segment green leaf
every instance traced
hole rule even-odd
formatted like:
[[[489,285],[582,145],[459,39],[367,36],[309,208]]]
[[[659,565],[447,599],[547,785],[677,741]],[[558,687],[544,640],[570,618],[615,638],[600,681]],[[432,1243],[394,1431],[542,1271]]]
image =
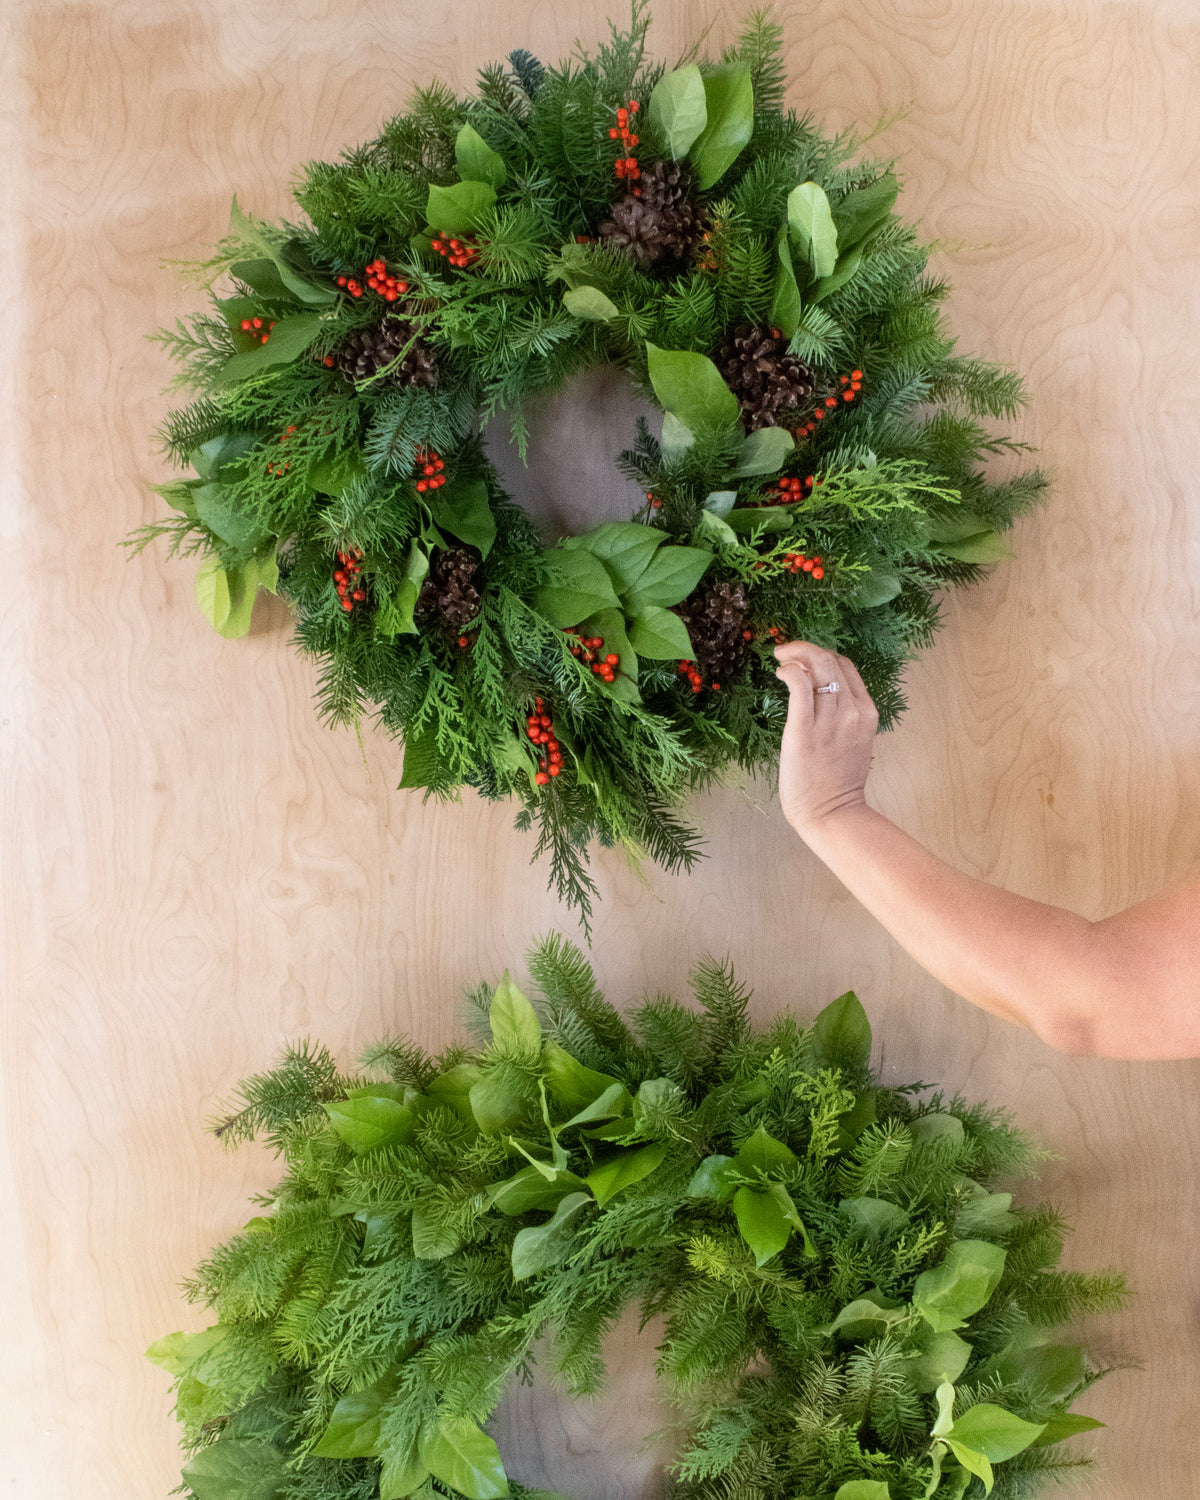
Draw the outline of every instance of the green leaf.
[[[793,525],[794,519],[792,508],[787,506],[748,506],[736,508],[729,513],[726,523],[738,534],[749,534],[757,531],[766,534],[788,530]]]
[[[356,448],[338,450],[326,455],[308,468],[305,481],[317,492],[334,496],[339,496],[366,477],[367,469],[360,450]]]
[[[677,160],[686,155],[702,133],[707,122],[707,96],[704,80],[696,65],[688,65],[664,74],[655,86],[648,102],[647,117],[660,136],[669,156]]]
[[[863,258],[862,249],[854,248],[839,256],[837,264],[831,275],[819,279],[808,291],[809,304],[815,305],[819,304],[851,280],[860,269]]]
[[[480,1065],[473,1063],[461,1063],[446,1072],[437,1076],[426,1088],[425,1093],[431,1104],[452,1109],[461,1119],[470,1120],[474,1118],[470,1100],[470,1090],[483,1077]]]
[[[434,1477],[452,1490],[457,1490],[469,1500],[499,1500],[508,1494],[508,1483],[496,1443],[476,1423],[466,1418],[445,1415],[421,1431],[418,1441],[418,1456]]]
[[[953,1409],[955,1398],[955,1391],[952,1383],[945,1382],[936,1388],[935,1397],[938,1408],[938,1416],[932,1429],[932,1436],[941,1437],[948,1433],[953,1424]]]
[[[790,1147],[771,1136],[761,1124],[741,1146],[734,1160],[734,1170],[748,1176],[758,1173],[768,1176],[785,1172],[796,1165],[797,1159]]]
[[[986,1305],[1002,1274],[1007,1254],[1002,1248],[984,1241],[965,1240],[954,1243],[941,1264],[922,1273],[916,1280],[912,1300],[913,1307],[937,1332],[960,1328],[969,1317]]]
[[[723,490],[709,492],[704,499],[703,506],[705,513],[710,513],[721,519],[726,518],[736,503],[737,490]]]
[[[291,363],[304,354],[317,337],[323,326],[322,318],[316,313],[298,313],[278,320],[269,334],[268,342],[250,350],[234,353],[221,369],[216,379],[216,387],[221,388],[258,374],[275,366]]]
[[[314,1457],[348,1459],[378,1456],[378,1444],[381,1424],[380,1411],[395,1392],[396,1384],[394,1376],[390,1374],[364,1389],[344,1395],[336,1404],[329,1423],[313,1451]]]
[[[1015,553],[1004,536],[993,530],[987,530],[953,543],[938,543],[938,549],[944,554],[959,561],[983,565],[992,564],[1004,559],[1014,557]]]
[[[454,235],[472,229],[486,212],[494,206],[496,199],[496,189],[488,182],[467,180],[446,187],[430,183],[426,211],[427,222],[436,232]]]
[[[257,434],[250,432],[222,433],[200,445],[189,454],[188,459],[200,477],[208,482],[227,479],[226,470],[230,469],[235,476],[241,467],[236,462],[259,442]]]
[[[852,607],[865,609],[878,607],[888,602],[900,593],[902,585],[901,580],[894,570],[884,566],[874,567],[856,583],[849,600]]]
[[[781,1182],[771,1182],[766,1189],[776,1201],[791,1227],[802,1236],[805,1255],[813,1259],[817,1254],[816,1248],[806,1227],[801,1218],[789,1193]]]
[[[618,655],[617,677],[612,684],[606,684],[596,677],[595,682],[601,689],[624,701],[639,702],[640,696],[637,685],[639,662],[627,636],[624,611],[618,607],[597,611],[579,623],[579,635],[601,638],[604,642],[604,653]]]
[[[703,130],[686,152],[695,169],[697,189],[705,192],[720,179],[750,141],[753,130],[753,88],[750,70],[745,65],[733,64],[713,68],[703,75],[706,111],[706,119]]]
[[[576,1221],[593,1200],[586,1191],[576,1191],[562,1198],[555,1209],[552,1218],[542,1225],[521,1229],[514,1238],[511,1255],[513,1280],[519,1281],[561,1263],[570,1254]]]
[[[417,540],[411,543],[404,579],[394,594],[377,609],[374,619],[375,628],[378,633],[389,638],[401,633],[417,633],[414,612],[421,586],[429,572],[430,558]]]
[[[427,498],[429,509],[437,526],[479,550],[484,558],[489,555],[497,534],[497,527],[490,503],[486,484],[481,479],[459,484],[453,482],[437,491],[432,499]]]
[[[602,1093],[581,1108],[561,1126],[561,1130],[602,1120],[629,1115],[633,1101],[625,1085],[615,1080]]]
[[[735,467],[731,472],[734,478],[739,478],[777,473],[795,445],[792,434],[783,428],[767,426],[749,433],[745,439]]]
[[[871,1480],[851,1480],[842,1484],[834,1496],[834,1500],[890,1500],[890,1488],[887,1482]]]
[[[217,481],[192,486],[191,496],[197,517],[222,541],[232,548],[253,552],[258,549],[269,536],[260,526],[256,519],[245,511],[229,488]]]
[[[983,1403],[970,1408],[957,1418],[946,1436],[947,1441],[964,1443],[994,1462],[1000,1462],[1010,1459],[1030,1446],[1044,1429],[1045,1424],[1029,1422],[994,1404]]]
[[[909,1128],[914,1144],[925,1147],[940,1147],[952,1153],[962,1148],[965,1140],[964,1127],[958,1117],[943,1111],[934,1111],[909,1122]]]
[[[281,1454],[272,1444],[262,1439],[230,1439],[226,1438],[201,1449],[182,1468],[182,1478],[198,1500],[275,1500],[284,1478]]]
[[[843,994],[820,1011],[813,1024],[814,1057],[818,1067],[838,1067],[854,1071],[865,1069],[869,1062],[872,1037],[870,1023],[856,995],[851,991]]]
[[[694,433],[717,432],[729,427],[737,420],[739,412],[738,400],[723,379],[713,361],[705,355],[689,351],[665,350],[647,341],[649,377],[656,396],[663,407],[674,414]]]
[[[718,1153],[704,1158],[696,1169],[686,1189],[686,1195],[690,1197],[712,1199],[721,1202],[728,1202],[735,1191],[733,1183],[729,1181],[728,1169],[735,1159]]]
[[[419,1458],[416,1441],[398,1453],[390,1452],[384,1453],[379,1482],[379,1500],[403,1500],[414,1492],[429,1476],[429,1470]]]
[[[553,1040],[546,1040],[542,1050],[542,1068],[547,1090],[551,1097],[566,1110],[573,1114],[594,1102],[618,1081],[609,1075],[587,1068]]]
[[[838,238],[828,199],[818,184],[809,181],[794,188],[787,199],[787,215],[789,228],[792,236],[806,257],[816,278],[831,276],[837,264]]]
[[[586,618],[601,610],[619,607],[619,601],[610,575],[603,562],[589,551],[581,548],[568,549],[557,547],[544,552],[545,581],[535,597],[535,608],[559,628],[578,625]]]
[[[232,277],[249,287],[261,297],[273,300],[290,298],[291,294],[273,260],[263,258],[236,262],[229,268]],[[237,299],[222,299],[231,301]]]
[[[691,659],[694,654],[687,628],[679,615],[659,606],[647,605],[641,609],[630,623],[629,636],[630,644],[639,656],[654,659]]]
[[[502,188],[508,173],[502,157],[487,144],[471,125],[465,123],[457,134],[455,146],[456,163],[460,176],[465,180],[488,184],[494,189]]]
[[[215,1347],[226,1337],[227,1329],[223,1324],[217,1324],[195,1333],[176,1332],[154,1342],[145,1352],[145,1357],[175,1377],[182,1376],[187,1370],[202,1354]]]
[[[770,320],[773,325],[778,326],[787,338],[792,339],[798,330],[803,310],[803,302],[791,254],[788,230],[786,226],[779,231],[776,242],[776,265],[773,295],[770,310]]]
[[[897,197],[899,185],[894,175],[889,171],[876,182],[850,191],[833,208],[832,213],[838,236],[838,242],[843,251],[860,245],[880,228],[887,221]]]
[[[309,305],[328,305],[337,301],[337,289],[318,279],[324,274],[308,263],[301,249],[295,242],[283,241],[273,229],[243,212],[235,196],[231,207],[230,230],[242,243],[259,251],[273,264],[284,287],[297,299]],[[255,262],[238,262],[243,267]]]
[[[827,1333],[839,1332],[849,1341],[862,1341],[882,1336],[891,1327],[906,1320],[906,1313],[902,1307],[892,1308],[882,1306],[870,1297],[864,1297],[855,1300],[843,1307],[832,1322],[820,1330]]]
[[[669,464],[680,458],[695,444],[696,436],[672,411],[664,411],[661,426],[660,446],[664,462]]]
[[[711,545],[735,547],[740,544],[738,535],[726,521],[711,511],[703,510],[700,514],[696,529],[697,534],[706,539]]]
[[[947,1438],[946,1444],[962,1466],[983,1480],[985,1488],[985,1494],[989,1494],[994,1486],[994,1477],[990,1462],[985,1455],[958,1441]]]
[[[492,999],[489,1011],[489,1019],[495,1050],[499,1056],[518,1062],[535,1063],[540,1058],[542,1042],[541,1024],[531,1002],[514,984],[506,970]]]
[[[454,1230],[440,1221],[438,1215],[428,1206],[418,1203],[412,1214],[411,1227],[414,1258],[422,1260],[440,1260],[456,1252],[463,1243],[461,1236]]]
[[[844,1198],[838,1205],[839,1213],[850,1221],[854,1228],[865,1231],[875,1237],[892,1233],[909,1222],[909,1213],[898,1205],[889,1201],[871,1197]]]
[[[231,602],[228,575],[217,557],[209,557],[201,564],[196,574],[195,585],[197,602],[208,620],[218,632],[222,632],[230,614]]]
[[[690,594],[714,559],[714,554],[706,549],[668,545],[659,550],[633,589],[628,592],[624,601],[627,613],[634,615],[640,613],[648,606],[668,607],[680,602]]]
[[[616,522],[603,525],[588,533],[568,538],[561,544],[564,548],[585,550],[601,560],[607,568],[618,594],[624,595],[640,580],[658,550],[666,540],[666,533],[656,528],[634,522]]]
[[[1014,1227],[1017,1221],[1011,1211],[1012,1193],[988,1193],[981,1189],[976,1195],[968,1199],[960,1208],[955,1218],[955,1232],[966,1235],[984,1233],[991,1235],[1006,1233]]]
[[[606,295],[593,286],[585,285],[566,292],[562,300],[564,308],[573,316],[582,320],[607,322],[618,315],[619,309]]]
[[[323,1105],[334,1132],[359,1155],[379,1148],[407,1143],[412,1137],[416,1121],[414,1111],[404,1103],[385,1093],[381,1085],[368,1085],[352,1091],[344,1101]]]
[[[972,1346],[952,1331],[934,1332],[930,1329],[919,1353],[909,1361],[908,1376],[917,1391],[932,1392],[945,1383],[954,1384],[965,1370],[972,1353]]]
[[[1063,1413],[1051,1416],[1044,1425],[1042,1433],[1030,1446],[1035,1447],[1048,1446],[1084,1432],[1104,1427],[1106,1424],[1095,1419],[1077,1413]]]
[[[427,787],[432,784],[440,765],[435,728],[431,722],[420,733],[410,733],[405,736],[402,774],[398,787],[404,789]]]
[[[1048,1344],[1046,1335],[1035,1330],[1026,1330],[1014,1337],[982,1368],[981,1378],[997,1378],[1007,1384],[1026,1382],[1038,1386],[1040,1394],[1052,1401],[1063,1399],[1073,1394],[1087,1377],[1082,1347],[1078,1346]]]
[[[744,1186],[737,1189],[732,1200],[734,1212],[740,1234],[755,1255],[756,1263],[760,1267],[784,1249],[790,1239],[792,1227],[782,1207],[770,1192]]]
[[[525,1099],[499,1073],[492,1071],[470,1087],[469,1098],[476,1123],[485,1134],[504,1133],[513,1130],[525,1112]]]
[[[656,1142],[637,1149],[626,1151],[593,1169],[585,1180],[598,1202],[603,1205],[620,1192],[651,1175],[661,1164],[667,1152],[667,1144]]]
[[[517,1217],[531,1211],[542,1210],[553,1212],[568,1194],[581,1192],[585,1186],[581,1178],[568,1171],[558,1171],[552,1181],[548,1181],[542,1171],[531,1164],[502,1183],[493,1185],[489,1190],[489,1197],[492,1205],[507,1216]]]

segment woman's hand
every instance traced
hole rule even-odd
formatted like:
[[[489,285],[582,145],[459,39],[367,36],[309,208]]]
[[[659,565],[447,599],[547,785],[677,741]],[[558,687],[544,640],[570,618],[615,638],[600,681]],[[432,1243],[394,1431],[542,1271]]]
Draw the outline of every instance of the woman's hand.
[[[854,665],[848,659],[806,642],[791,642],[776,647],[777,673],[790,689],[789,711],[782,741],[779,781],[780,799],[786,818],[803,838],[825,818],[848,807],[865,806],[865,788],[879,715]],[[817,691],[837,682],[837,692]]]

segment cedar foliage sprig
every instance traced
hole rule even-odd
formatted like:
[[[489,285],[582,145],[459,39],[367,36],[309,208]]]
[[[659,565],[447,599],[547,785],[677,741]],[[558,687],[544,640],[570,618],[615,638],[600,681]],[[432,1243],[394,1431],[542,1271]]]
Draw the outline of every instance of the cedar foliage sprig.
[[[187,1288],[216,1318],[202,1333],[170,1335],[149,1352],[172,1373],[187,1452],[183,1482],[195,1500],[385,1500],[521,1496],[485,1426],[510,1380],[528,1375],[537,1356],[580,1397],[603,1386],[600,1338],[627,1307],[665,1320],[657,1372],[678,1409],[680,1440],[669,1492],[699,1500],[749,1492],[878,1500],[976,1499],[992,1478],[996,1497],[1032,1497],[1053,1474],[1087,1461],[1054,1445],[1097,1424],[1069,1409],[1105,1371],[1077,1347],[1054,1342],[1054,1327],[1121,1303],[1122,1277],[1056,1269],[1068,1228],[1050,1206],[1015,1204],[1004,1182],[1030,1175],[1044,1156],[1003,1112],[914,1086],[885,1086],[870,1069],[870,1025],[854,995],[843,995],[806,1026],[787,1014],[760,1030],[749,1023],[749,995],[727,964],[703,959],[690,976],[695,1008],[658,996],[624,1017],[605,1000],[581,951],[553,935],[528,956],[540,997],[533,1005],[507,977],[468,996],[469,1029],[481,1040],[430,1057],[409,1040],[391,1038],[366,1049],[359,1074],[343,1075],[324,1048],[293,1047],[276,1070],[249,1080],[216,1132],[227,1141],[265,1135],[283,1161],[284,1175],[242,1232],[209,1254]]]

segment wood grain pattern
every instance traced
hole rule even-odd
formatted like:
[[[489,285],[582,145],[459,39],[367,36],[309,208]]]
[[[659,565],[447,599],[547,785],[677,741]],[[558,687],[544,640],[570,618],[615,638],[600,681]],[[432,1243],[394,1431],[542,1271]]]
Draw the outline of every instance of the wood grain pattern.
[[[61,5],[15,0],[2,50],[3,178],[11,214],[2,267],[14,420],[0,432],[9,583],[3,618],[5,1002],[1,1040],[6,1427],[0,1487],[13,1496],[155,1500],[179,1474],[164,1379],[139,1352],[186,1317],[174,1287],[204,1249],[244,1220],[246,1194],[271,1180],[271,1163],[254,1150],[224,1158],[201,1124],[243,1073],[270,1063],[284,1039],[313,1032],[346,1054],[387,1027],[443,1041],[461,985],[515,964],[532,937],[568,920],[545,893],[509,811],[468,799],[445,811],[398,792],[396,747],[320,728],[282,609],[265,610],[247,642],[217,641],[192,605],[190,569],[153,554],[129,565],[117,542],[157,508],[142,486],[161,472],[148,434],[165,407],[163,366],[142,337],[187,304],[165,260],[199,255],[223,230],[231,192],[265,216],[282,211],[293,166],[369,135],[414,83],[438,75],[465,89],[476,65],[519,44],[552,58],[605,25],[585,0],[384,5],[380,0],[129,0]],[[910,716],[879,748],[878,803],[952,861],[1028,894],[1101,915],[1186,873],[1200,849],[1200,675],[1194,646],[1200,547],[1195,471],[1200,404],[1195,249],[1200,222],[1199,27],[1191,1],[1031,0],[791,0],[783,6],[794,100],[836,129],[911,104],[876,144],[901,161],[907,212],[947,246],[936,261],[957,283],[950,316],[966,347],[1022,366],[1034,399],[1021,431],[1058,471],[1053,504],[1018,528],[1019,560],[950,602],[938,646],[909,672]],[[614,998],[679,986],[696,952],[729,952],[768,1016],[789,1003],[806,1012],[853,984],[871,1007],[888,1078],[927,1077],[1012,1106],[1058,1154],[1043,1184],[1079,1227],[1071,1264],[1127,1267],[1140,1295],[1099,1337],[1145,1367],[1110,1378],[1087,1403],[1105,1421],[1099,1496],[1143,1500],[1194,1494],[1197,1251],[1200,1064],[1126,1065],[1071,1061],[967,1007],[929,981],[802,850],[758,787],[726,790],[700,804],[712,858],[690,879],[642,878],[602,856],[596,966]],[[614,1339],[614,1387],[606,1406],[574,1410],[551,1392],[514,1392],[501,1431],[518,1476],[562,1485],[581,1499],[648,1494],[655,1460],[635,1439],[656,1425],[646,1348],[624,1327]],[[607,460],[629,437],[618,401],[587,458],[589,488],[616,503]],[[661,0],[653,44],[668,59],[688,43],[701,16],[683,0]],[[557,490],[563,457],[546,438],[530,486]],[[710,8],[715,45],[731,36],[738,7]],[[594,421],[576,393],[563,408],[580,426]]]

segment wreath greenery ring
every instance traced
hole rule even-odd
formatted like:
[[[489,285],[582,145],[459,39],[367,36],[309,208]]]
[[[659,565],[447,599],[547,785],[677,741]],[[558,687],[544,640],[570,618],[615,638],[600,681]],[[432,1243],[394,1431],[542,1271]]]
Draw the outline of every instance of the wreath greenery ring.
[[[1001,1112],[913,1087],[884,1087],[869,1069],[870,1025],[853,994],[840,997],[805,1028],[787,1015],[759,1033],[747,1024],[747,997],[725,965],[702,961],[692,976],[699,1011],[657,997],[626,1020],[604,1000],[580,951],[553,937],[529,957],[543,997],[537,1010],[508,978],[473,993],[469,1013],[482,1045],[429,1058],[407,1041],[387,1040],[365,1054],[366,1074],[344,1077],[323,1049],[293,1049],[277,1070],[250,1080],[216,1133],[228,1141],[266,1135],[288,1170],[240,1234],[218,1248],[196,1272],[189,1293],[218,1316],[202,1333],[169,1335],[148,1352],[174,1375],[186,1447],[185,1488],[198,1500],[492,1500],[531,1493],[509,1478],[486,1423],[511,1379],[529,1374],[535,1352],[580,1397],[601,1386],[600,1338],[628,1306],[666,1320],[657,1369],[678,1408],[672,1494],[692,1500],[789,1495],[801,1500],[952,1500],[989,1493],[1016,1500],[1088,1462],[1056,1444],[1102,1424],[1068,1409],[1101,1373],[1077,1346],[1052,1342],[1054,1326],[1122,1300],[1122,1278],[1055,1270],[1066,1228],[1053,1208],[1017,1206],[996,1181],[1026,1174],[1042,1157]]]
[[[329,720],[354,723],[370,705],[406,746],[402,786],[519,797],[563,895],[588,912],[587,843],[622,844],[671,868],[692,864],[698,841],[676,811],[687,794],[730,768],[773,769],[786,707],[769,656],[774,640],[804,635],[851,655],[889,722],[901,708],[897,673],[936,625],[938,593],[1007,553],[1001,533],[1044,489],[1037,471],[989,483],[982,460],[1022,445],[988,434],[980,419],[1012,416],[1022,397],[1017,375],[955,353],[938,311],[948,287],[926,275],[927,251],[893,210],[898,182],[888,163],[852,163],[853,140],[827,138],[784,106],[779,27],[758,13],[720,64],[690,62],[668,71],[644,58],[646,12],[638,0],[631,24],[595,53],[550,69],[523,52],[482,72],[476,97],[463,100],[435,82],[366,145],[305,169],[295,195],[306,222],[269,226],[234,208],[230,232],[201,274],[233,281],[208,312],[161,336],[199,397],[165,422],[165,448],[196,475],[158,488],[178,514],[139,536],[169,535],[176,550],[203,553],[197,596],[222,635],[244,634],[258,588],[282,586],[297,611],[299,644],[322,660],[320,709]],[[639,514],[546,547],[501,488],[477,436],[480,422],[504,411],[523,446],[526,398],[601,363],[621,367],[663,413],[660,434],[643,424],[618,465],[648,496]]]

